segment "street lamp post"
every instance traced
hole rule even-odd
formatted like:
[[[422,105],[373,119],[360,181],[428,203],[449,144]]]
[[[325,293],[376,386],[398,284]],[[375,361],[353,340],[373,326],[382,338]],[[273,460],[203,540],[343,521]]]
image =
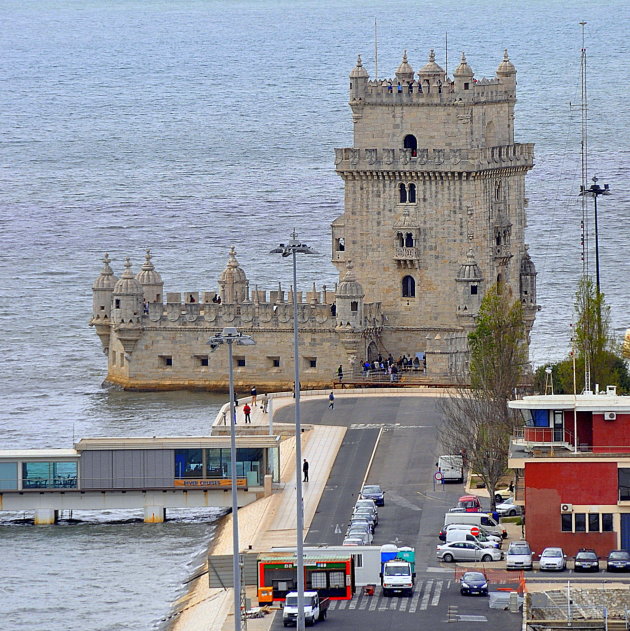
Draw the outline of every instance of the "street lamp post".
[[[581,188],[580,195],[588,195],[593,197],[594,201],[594,224],[596,271],[596,287],[598,295],[600,294],[600,279],[599,256],[598,223],[598,196],[611,194],[608,183],[602,187],[597,184],[598,180],[597,176],[592,178],[593,184],[587,189]]]
[[[301,468],[302,461],[301,440],[300,397],[300,380],[298,330],[297,283],[297,272],[296,257],[297,253],[308,254],[317,254],[314,250],[297,240],[297,235],[294,229],[290,241],[286,244],[281,244],[270,252],[280,254],[284,257],[292,256],[293,284],[292,298],[293,302],[294,364],[295,420],[295,428],[296,446],[295,450],[296,500],[297,521],[296,525],[297,535],[296,555],[297,569],[298,616],[296,623],[297,631],[303,631],[305,627],[304,604],[304,564],[303,541],[304,519]]]
[[[252,345],[256,343],[250,336],[239,333],[235,327],[225,327],[222,332],[215,335],[208,340],[212,353],[225,342],[228,346],[229,382],[230,430],[231,496],[232,504],[233,546],[233,573],[234,595],[234,631],[241,631],[241,591],[240,554],[238,520],[238,505],[236,463],[236,434],[235,427],[236,421],[234,401],[233,351],[232,346],[235,342],[240,345]]]

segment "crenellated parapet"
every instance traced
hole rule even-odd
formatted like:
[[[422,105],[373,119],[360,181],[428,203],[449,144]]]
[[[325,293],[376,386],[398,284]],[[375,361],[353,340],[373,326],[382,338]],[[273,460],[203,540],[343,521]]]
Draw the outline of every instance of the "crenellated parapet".
[[[532,143],[516,143],[508,145],[479,148],[452,149],[448,148],[421,148],[414,150],[407,148],[335,148],[335,162],[337,174],[343,176],[366,171],[379,173],[386,177],[398,178],[402,169],[405,173],[448,172],[464,173],[504,168],[524,169],[528,170],[533,167],[534,147]]]

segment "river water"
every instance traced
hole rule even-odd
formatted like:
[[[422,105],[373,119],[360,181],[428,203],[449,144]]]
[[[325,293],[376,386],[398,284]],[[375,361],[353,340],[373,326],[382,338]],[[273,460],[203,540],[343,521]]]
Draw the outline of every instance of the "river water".
[[[105,363],[98,338],[87,325],[91,312],[91,284],[100,272],[102,254],[108,250],[119,274],[124,256],[131,255],[136,272],[148,246],[168,291],[214,290],[232,244],[252,283],[267,288],[291,282],[289,265],[264,253],[286,238],[293,226],[321,255],[300,261],[299,282],[303,288],[336,281],[330,258],[330,222],[342,212],[343,185],[334,172],[334,147],[352,146],[352,123],[347,101],[348,76],[359,52],[372,75],[374,18],[378,19],[379,75],[391,77],[405,48],[415,69],[424,64],[431,47],[443,65],[447,30],[451,73],[463,49],[477,77],[493,75],[506,46],[518,71],[517,140],[536,143],[536,168],[528,177],[530,251],[538,270],[540,313],[533,333],[532,360],[560,359],[567,352],[574,290],[580,273],[579,138],[579,89],[580,20],[586,20],[589,73],[591,172],[610,184],[614,195],[599,200],[602,283],[618,334],[630,325],[627,311],[630,120],[627,104],[628,4],[620,0],[578,0],[569,7],[541,0],[484,2],[472,0],[417,3],[367,0],[179,0],[37,0],[28,3],[0,0],[0,228],[0,432],[2,448],[68,447],[81,436],[204,434],[225,396],[183,393],[145,394],[102,391]],[[158,628],[211,537],[217,511],[172,514],[173,520],[157,527],[129,521],[130,513],[75,515],[84,522],[45,529],[21,524],[18,514],[0,517],[0,558],[4,559],[0,592],[0,627],[54,631],[78,627],[85,631]]]

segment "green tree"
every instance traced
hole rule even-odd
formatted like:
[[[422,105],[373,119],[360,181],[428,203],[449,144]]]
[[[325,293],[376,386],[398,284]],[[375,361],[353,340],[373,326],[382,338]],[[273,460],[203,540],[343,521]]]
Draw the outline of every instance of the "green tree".
[[[494,285],[486,294],[481,304],[475,328],[469,335],[469,386],[461,385],[454,390],[451,395],[441,400],[440,407],[443,417],[441,428],[442,447],[450,453],[465,453],[470,467],[480,476],[489,492],[493,508],[495,504],[494,497],[498,482],[506,470],[510,439],[514,428],[521,423],[516,414],[507,406],[527,369],[527,357],[526,334],[522,308],[519,301],[512,301]]]

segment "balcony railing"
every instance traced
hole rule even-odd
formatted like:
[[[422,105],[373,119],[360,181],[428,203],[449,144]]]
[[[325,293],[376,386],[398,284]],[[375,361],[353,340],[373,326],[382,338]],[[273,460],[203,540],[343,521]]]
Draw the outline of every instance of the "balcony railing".
[[[397,246],[395,253],[395,258],[399,260],[418,260],[418,249],[415,247],[403,247]]]

